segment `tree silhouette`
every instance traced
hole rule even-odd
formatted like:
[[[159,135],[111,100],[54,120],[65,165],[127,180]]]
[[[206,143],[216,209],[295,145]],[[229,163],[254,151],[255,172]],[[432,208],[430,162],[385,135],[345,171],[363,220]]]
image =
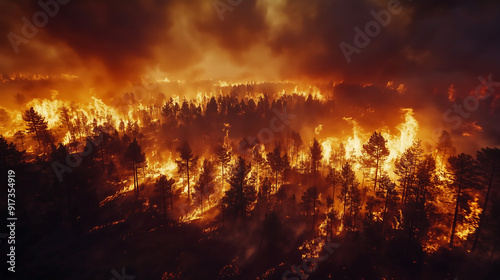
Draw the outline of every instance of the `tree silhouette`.
[[[382,226],[383,228],[386,221],[386,219],[387,213],[391,211],[393,207],[397,205],[398,197],[398,195],[396,189],[396,184],[390,180],[390,178],[386,175],[383,176],[381,176],[380,181],[380,192],[377,193],[378,196],[384,200],[384,204],[382,212]]]
[[[390,153],[387,147],[387,142],[384,138],[380,133],[375,132],[370,138],[367,144],[363,144],[363,151],[367,158],[371,159],[371,164],[375,169],[374,187],[374,191],[376,190],[377,182],[378,177],[380,168],[382,164],[386,159]]]
[[[231,160],[231,152],[228,147],[224,144],[218,144],[215,148],[214,152],[217,159],[217,161],[220,165],[221,169],[221,188],[223,188],[224,180],[224,171],[227,167],[229,164]]]
[[[267,157],[267,162],[271,170],[275,175],[275,183],[274,192],[277,192],[279,187],[278,180],[280,172],[281,174],[284,170],[284,165],[283,158],[281,155],[281,146],[280,144],[276,142],[273,151],[267,154],[266,159]]]
[[[282,158],[282,166],[283,164],[282,173],[282,184],[284,185],[287,179],[287,175],[291,169],[291,166],[290,159],[287,152],[285,152]]]
[[[305,191],[304,192],[302,196],[302,202],[305,208],[307,218],[309,215],[309,209],[313,210],[312,217],[312,227],[313,231],[316,223],[317,207],[320,205],[319,194],[316,186],[314,186],[309,188]]]
[[[25,111],[22,116],[23,120],[27,122],[27,132],[30,133],[34,133],[35,135],[35,139],[37,140],[39,148],[41,148],[41,144],[42,138],[47,131],[48,125],[47,127],[47,123],[42,115],[35,111],[33,107],[31,107],[31,108]]]
[[[2,170],[7,170],[9,166],[11,168],[17,166],[24,160],[24,156],[25,152],[23,151],[18,151],[14,143],[8,143],[6,139],[1,134],[0,136],[0,157]]]
[[[14,135],[15,139],[22,141],[21,142],[21,146],[22,150],[25,150],[24,145],[25,132],[21,130],[17,131],[16,131]]]
[[[356,179],[354,170],[349,162],[346,162],[343,166],[340,175],[340,192],[338,198],[342,200],[343,204],[343,210],[342,219],[345,225],[346,209],[349,202],[348,197],[349,193],[356,194],[356,191],[353,191],[350,189],[359,184]]]
[[[332,150],[330,159],[330,163],[334,168],[338,168],[336,166],[341,169],[346,159],[346,150],[344,145],[341,141],[337,150]]]
[[[262,146],[258,144],[252,148],[252,154],[253,166],[255,167],[257,176],[257,182],[260,183],[260,180],[262,172],[266,166],[266,161],[261,150]]]
[[[356,218],[360,210],[361,206],[361,196],[359,188],[359,182],[355,179],[352,183],[348,189],[347,194],[347,202],[349,213],[349,223],[347,223],[347,228],[351,230],[355,230],[356,228]]]
[[[452,156],[448,158],[450,172],[452,181],[451,186],[456,192],[456,199],[455,208],[452,227],[450,239],[450,247],[453,247],[454,240],[460,206],[461,199],[466,189],[476,186],[477,174],[477,162],[469,155],[462,153],[456,156]]]
[[[176,163],[178,167],[178,172],[181,173],[185,173],[187,178],[188,192],[188,197],[187,201],[189,205],[191,200],[190,181],[190,171],[194,170],[195,167],[197,163],[198,157],[199,156],[194,156],[191,148],[188,143],[189,142],[184,142],[181,146],[177,148],[177,151],[179,155],[179,157],[176,161]]]
[[[213,163],[206,159],[203,161],[201,173],[197,183],[195,187],[199,192],[200,196],[199,198],[200,200],[200,205],[202,213],[203,213],[203,198],[205,195],[209,199],[210,195],[213,191],[213,186],[212,186],[214,179],[214,170]]]
[[[490,264],[494,258],[495,254],[500,243],[500,219],[496,218],[495,219],[491,219],[489,226],[491,239],[493,246],[489,259]],[[499,217],[500,215],[500,196],[494,196],[492,198],[491,213],[492,217]]]
[[[138,144],[136,139],[134,139],[128,146],[125,154],[125,158],[127,159],[131,162],[134,178],[134,188],[136,192],[137,197],[139,193],[139,190],[138,185],[139,187],[138,178],[138,169],[141,165],[141,164],[145,163],[145,155],[142,151],[142,149],[139,144]]]
[[[311,170],[313,177],[313,183],[315,186],[316,182],[316,174],[321,162],[323,155],[322,156],[323,151],[322,147],[316,139],[314,138],[313,144],[309,149],[310,156],[311,162]]]
[[[416,141],[407,149],[405,151],[402,155],[397,157],[393,167],[395,167],[394,172],[398,177],[398,181],[402,189],[402,202],[405,203],[406,202],[407,190],[414,182],[416,169],[418,164],[421,159],[423,152],[420,145],[420,141]]]
[[[443,167],[446,162],[447,157],[448,159],[448,156],[454,153],[453,143],[451,137],[451,136],[448,131],[444,130],[442,130],[438,140],[437,149],[437,158],[440,158],[443,165]]]
[[[225,194],[223,201],[226,201],[228,209],[234,216],[239,217],[245,218],[249,209],[251,205],[256,199],[256,191],[254,186],[250,182],[248,175],[251,169],[251,165],[246,163],[246,161],[240,156],[237,161],[237,162],[233,168],[231,176],[229,180],[230,188]]]
[[[162,194],[163,209],[164,215],[165,220],[166,218],[166,199],[170,197],[170,204],[171,212],[173,212],[173,185],[175,182],[172,178],[168,179],[165,175],[160,175],[160,177],[156,180],[155,185],[155,186]]]
[[[436,174],[436,164],[434,158],[429,154],[424,157],[419,163],[414,173],[413,184],[408,185],[406,192],[406,201],[402,208],[403,214],[402,228],[407,233],[410,240],[414,240],[421,242],[427,235],[427,233],[431,225],[431,218],[436,209],[434,202],[436,199],[436,194],[435,187],[439,184],[437,175]]]
[[[332,186],[332,198],[331,196],[332,202],[332,206],[334,209],[335,205],[335,193],[337,185],[341,182],[341,176],[339,171],[334,168],[331,167],[327,176],[327,180]]]
[[[62,124],[65,126],[70,135],[70,140],[73,141],[75,140],[74,130],[74,126],[72,121],[72,117],[71,117],[69,108],[65,106],[64,106],[60,109],[59,113]]]
[[[292,162],[296,164],[298,159],[298,154],[300,150],[303,145],[303,141],[301,137],[299,132],[293,131],[291,132],[292,148],[293,152],[292,150],[293,155]],[[294,160],[295,158],[295,162]]]
[[[486,147],[477,152],[477,160],[479,169],[480,183],[486,187],[486,191],[485,198],[483,206],[483,210],[481,214],[478,227],[472,248],[472,252],[476,248],[482,228],[483,228],[488,210],[488,204],[491,194],[492,189],[498,190],[500,186],[500,149],[496,148],[490,148]]]

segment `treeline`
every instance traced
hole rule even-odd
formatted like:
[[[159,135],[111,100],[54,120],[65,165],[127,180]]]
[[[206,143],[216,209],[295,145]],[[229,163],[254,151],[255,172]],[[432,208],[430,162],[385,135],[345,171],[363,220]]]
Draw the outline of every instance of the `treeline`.
[[[173,223],[180,218],[175,205],[183,204],[190,209],[200,209],[202,214],[215,204],[220,212],[215,218],[223,228],[230,228],[236,224],[263,223],[278,227],[283,224],[303,225],[308,235],[338,238],[359,234],[376,249],[393,240],[398,240],[421,251],[434,252],[440,247],[459,247],[466,251],[481,250],[493,261],[500,237],[500,196],[500,150],[496,148],[482,148],[474,156],[456,152],[450,135],[444,131],[432,153],[425,153],[418,140],[391,164],[393,175],[384,170],[391,151],[381,133],[375,132],[364,145],[359,157],[347,150],[342,142],[327,155],[316,138],[309,147],[304,142],[299,131],[290,131],[278,134],[272,143],[246,142],[245,153],[238,148],[242,138],[227,134],[227,129],[238,123],[248,123],[246,135],[266,125],[276,110],[281,111],[287,106],[308,111],[316,106],[322,108],[327,105],[312,98],[293,97],[291,102],[287,96],[271,101],[264,95],[257,101],[220,96],[199,104],[192,101],[174,102],[171,98],[162,105],[142,110],[140,122],[121,120],[116,128],[112,116],[106,116],[104,122],[98,119],[83,121],[85,115],[69,108],[60,109],[61,128],[71,136],[67,145],[56,142],[58,132],[50,130],[43,116],[31,108],[22,113],[27,129],[15,134],[22,148],[0,137],[0,156],[3,168],[22,168],[35,177],[27,179],[32,186],[22,191],[26,197],[32,197],[30,191],[36,194],[34,206],[27,206],[25,213],[38,213],[28,220],[51,221],[52,225],[66,220],[76,229],[82,225],[99,224],[99,202],[118,189],[111,189],[127,178],[133,178],[134,193],[138,201],[149,198],[160,207],[148,209],[154,217]],[[171,150],[176,157],[177,174],[158,174],[154,182],[148,181],[144,175],[147,167],[146,152],[163,149]],[[33,136],[38,152],[25,153],[26,133]],[[189,136],[203,127],[196,140]],[[134,207],[143,208],[145,203],[138,203]]]

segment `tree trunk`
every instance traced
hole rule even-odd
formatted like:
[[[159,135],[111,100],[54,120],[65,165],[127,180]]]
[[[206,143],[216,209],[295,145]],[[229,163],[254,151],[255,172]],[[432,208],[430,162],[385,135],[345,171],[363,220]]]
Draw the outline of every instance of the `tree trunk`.
[[[493,182],[493,178],[495,173],[496,165],[496,161],[493,166],[492,172],[489,179],[487,191],[484,204],[482,213],[481,214],[477,231],[471,251],[474,251],[478,242],[480,233],[484,223],[486,211],[487,211],[487,207],[492,184]]]
[[[37,128],[36,129],[36,125],[34,125],[34,128],[35,134],[38,144],[39,150],[41,147],[40,140]]]
[[[189,160],[187,160],[186,163],[187,178],[188,190],[188,203],[190,206],[191,202],[190,204],[191,199],[190,188],[190,181],[189,168],[190,170],[189,165]]]
[[[335,181],[332,185],[332,209],[335,209]]]
[[[342,219],[344,226],[345,224],[345,216],[346,206],[347,190],[345,194],[344,193],[343,206],[343,210]]]
[[[461,192],[461,182],[458,188],[457,198],[456,203],[454,217],[453,221],[452,230],[450,238],[450,248],[453,247],[453,244],[456,227],[457,219],[458,217],[459,203]]]
[[[312,228],[314,234],[314,229],[316,217],[316,198],[314,198],[313,205],[313,217]]]
[[[385,219],[386,217],[388,204],[388,200],[389,194],[388,196],[388,191],[386,191],[386,197],[385,202],[383,215],[382,220],[382,232],[384,229]]]
[[[204,188],[201,188],[200,191],[200,201],[201,211],[203,215],[203,196]]]

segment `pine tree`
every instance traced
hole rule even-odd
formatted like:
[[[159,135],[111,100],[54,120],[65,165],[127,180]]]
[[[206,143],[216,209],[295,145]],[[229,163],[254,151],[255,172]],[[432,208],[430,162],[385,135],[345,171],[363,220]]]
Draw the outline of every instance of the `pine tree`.
[[[350,190],[353,186],[359,184],[356,179],[354,169],[353,171],[352,167],[349,162],[346,162],[343,166],[341,171],[340,174],[340,192],[338,196],[337,197],[342,200],[343,204],[343,210],[342,219],[345,225],[346,210],[349,200],[348,202],[348,197],[349,193],[355,193]]]
[[[71,141],[74,141],[74,126],[72,121],[72,117],[71,117],[69,108],[65,106],[62,106],[59,112],[61,121],[62,123],[66,128],[70,135],[71,139]]]
[[[381,166],[386,159],[390,153],[387,147],[387,142],[384,138],[380,133],[375,132],[370,138],[367,144],[363,145],[364,152],[367,158],[371,159],[371,164],[375,169],[374,187],[374,191],[376,190],[377,182],[379,173]]]
[[[292,162],[296,164],[297,164],[298,158],[298,154],[300,150],[303,145],[303,141],[299,133],[295,131],[292,131],[291,133],[292,145],[293,152],[292,153]],[[294,160],[295,158],[295,162]]]
[[[224,180],[224,171],[227,167],[229,164],[231,160],[231,152],[227,146],[223,144],[218,144],[215,148],[215,153],[217,160],[220,165],[221,169],[221,188],[223,188]]]
[[[214,168],[212,162],[206,159],[203,161],[201,173],[197,183],[195,187],[199,192],[200,205],[202,213],[203,213],[203,198],[205,195],[209,201],[210,194],[213,192]]]
[[[189,205],[191,202],[190,176],[190,172],[192,172],[197,164],[198,156],[194,156],[191,148],[188,142],[184,142],[181,146],[176,149],[179,155],[178,159],[176,161],[178,168],[178,173],[185,173],[187,178],[188,192],[188,196],[187,201]]]
[[[128,146],[126,151],[125,156],[131,163],[134,177],[134,188],[136,192],[137,197],[138,196],[139,190],[138,174],[138,170],[141,165],[141,164],[145,163],[145,155],[142,151],[142,149],[139,144],[138,144],[136,139],[134,139]]]
[[[266,167],[266,161],[261,151],[262,147],[261,145],[257,144],[252,149],[252,156],[253,166],[255,167],[256,171],[257,183],[261,184],[260,183],[260,179],[262,174]]]
[[[380,179],[380,190],[381,190],[378,194],[380,198],[384,200],[384,204],[382,213],[382,227],[383,227],[387,219],[386,220],[387,213],[391,211],[394,206],[396,206],[398,199],[398,195],[396,189],[396,184],[390,180],[390,179],[387,175],[383,175]]]
[[[275,143],[275,147],[272,152],[268,153],[267,154],[266,159],[267,157],[267,162],[271,170],[275,175],[275,185],[274,192],[277,192],[279,187],[278,181],[279,175],[284,169],[284,164],[283,159],[281,155],[281,146],[279,143]]]
[[[361,196],[359,188],[359,182],[356,180],[354,180],[351,185],[348,189],[347,198],[347,202],[349,213],[349,223],[347,223],[347,228],[351,230],[355,230],[356,228],[356,218],[361,208]]]
[[[344,145],[341,141],[337,150],[332,150],[330,158],[330,164],[333,165],[334,168],[338,168],[336,166],[341,169],[346,160],[346,150]]]
[[[473,250],[476,248],[480,235],[482,229],[484,225],[486,217],[486,213],[488,212],[488,205],[492,190],[499,190],[500,186],[500,149],[496,148],[490,148],[486,147],[477,152],[477,159],[479,170],[480,182],[486,189],[485,199],[483,206],[483,210],[481,214],[478,227],[474,241],[472,249]]]
[[[436,171],[436,164],[432,155],[428,154],[421,159],[416,168],[414,173],[413,184],[408,185],[406,192],[406,202],[402,209],[403,215],[402,228],[407,233],[410,240],[414,240],[420,242],[425,239],[431,226],[431,220],[434,215],[435,209],[435,201],[437,197],[436,188],[438,184],[440,184]]]
[[[282,173],[282,184],[284,185],[287,179],[288,172],[291,170],[291,165],[289,157],[287,152],[285,152],[282,158],[282,166],[283,164]]]
[[[318,168],[320,167],[321,161],[323,157],[322,152],[323,154],[323,148],[319,143],[314,137],[313,145],[309,148],[311,163],[311,170],[313,177],[313,184],[316,184],[316,176]]]
[[[20,140],[21,144],[22,151],[23,150],[25,150],[24,145],[25,132],[21,130],[15,132],[14,137],[18,140]]]
[[[407,189],[411,187],[414,182],[415,176],[416,168],[420,161],[422,156],[423,151],[421,148],[420,141],[415,141],[412,146],[405,150],[405,152],[400,156],[398,156],[394,164],[395,167],[394,172],[398,176],[398,180],[402,189],[402,202],[406,203]]]
[[[314,186],[309,188],[305,191],[304,192],[302,196],[302,203],[304,207],[306,212],[306,216],[309,217],[309,213],[311,209],[312,211],[312,227],[313,231],[316,223],[317,207],[320,205],[319,194],[316,186]]]
[[[24,151],[18,151],[15,146],[13,142],[8,143],[6,139],[1,135],[0,136],[0,159],[2,171],[3,171],[18,165],[24,160]]]
[[[329,173],[327,177],[327,181],[332,185],[332,198],[331,196],[332,202],[332,207],[335,207],[335,193],[337,185],[339,184],[341,180],[341,176],[339,171],[338,171],[334,168],[331,167],[329,171]]]
[[[170,204],[171,212],[173,212],[173,185],[175,182],[172,178],[168,179],[165,175],[160,175],[160,177],[156,180],[155,185],[155,186],[162,194],[163,209],[164,215],[165,220],[166,218],[166,199],[170,197]]]
[[[245,219],[249,210],[251,206],[256,200],[256,192],[255,188],[251,183],[248,177],[248,175],[251,169],[251,165],[246,163],[246,161],[240,156],[237,161],[237,162],[233,168],[231,176],[229,180],[230,188],[225,194],[223,201],[227,202],[227,207],[231,214],[237,217],[241,217]]]
[[[23,120],[27,122],[27,132],[30,133],[34,133],[35,135],[35,139],[37,140],[39,148],[41,148],[41,144],[42,138],[47,131],[48,127],[47,123],[42,115],[35,111],[33,107],[31,107],[31,108],[25,111],[22,116]]]
[[[437,149],[437,158],[440,158],[443,165],[444,165],[448,156],[454,153],[454,149],[453,144],[451,137],[451,136],[448,131],[444,130],[443,129],[438,140]]]
[[[476,186],[477,174],[477,162],[469,155],[462,153],[456,156],[452,156],[448,158],[449,165],[452,181],[451,187],[456,191],[456,202],[454,215],[450,239],[450,247],[453,247],[456,228],[458,219],[458,215],[460,210],[460,203],[465,190],[472,187]]]

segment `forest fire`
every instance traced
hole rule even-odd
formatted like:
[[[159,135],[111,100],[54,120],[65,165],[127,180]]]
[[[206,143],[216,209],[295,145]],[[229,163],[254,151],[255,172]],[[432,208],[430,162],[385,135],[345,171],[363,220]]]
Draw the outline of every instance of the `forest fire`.
[[[316,0],[312,1],[266,0],[250,1],[70,1],[49,0],[30,3],[0,3],[4,16],[0,22],[7,39],[0,43],[0,93],[0,164],[8,186],[1,206],[8,210],[5,221],[16,221],[16,231],[8,232],[17,242],[3,263],[9,264],[7,279],[219,279],[498,279],[500,228],[500,82],[496,83],[500,43],[488,38],[496,32],[500,4],[493,1],[466,3],[430,3],[419,1]]]
[[[378,226],[385,233],[410,230],[413,237],[421,241],[423,250],[430,254],[434,254],[452,242],[471,251],[484,211],[479,201],[484,199],[479,192],[468,192],[466,198],[461,188],[459,199],[453,186],[460,182],[451,160],[456,152],[449,134],[444,130],[435,145],[423,147],[418,135],[427,128],[421,127],[413,108],[399,109],[400,122],[377,127],[374,133],[360,125],[358,118],[341,116],[337,120],[346,128],[341,133],[328,130],[328,124],[316,126],[311,141],[305,141],[295,129],[276,134],[275,140],[264,143],[245,141],[251,152],[243,152],[237,138],[246,135],[234,130],[237,126],[222,108],[224,102],[241,105],[235,115],[255,114],[268,101],[266,95],[247,95],[240,100],[210,93],[203,97],[199,91],[193,100],[168,99],[160,102],[144,105],[140,102],[116,108],[93,96],[88,104],[71,103],[58,99],[33,100],[27,104],[30,110],[11,112],[12,124],[4,128],[5,136],[26,149],[26,159],[36,156],[54,160],[59,152],[68,157],[80,155],[82,165],[86,156],[91,156],[94,163],[102,165],[108,174],[100,180],[112,188],[99,190],[107,194],[99,203],[100,207],[109,207],[130,196],[143,201],[144,213],[155,211],[165,219],[172,219],[181,224],[199,223],[205,234],[210,234],[213,223],[234,223],[240,219],[256,218],[265,213],[264,225],[271,215],[283,214],[290,222],[296,219],[297,214],[284,208],[292,208],[302,215],[299,224],[310,225],[313,238],[305,240],[297,249],[302,252],[302,258],[318,258],[327,238],[340,238],[369,225]],[[201,127],[201,138],[191,140],[194,150],[184,137],[158,138],[154,136],[170,131],[176,136],[184,125],[197,125],[201,120],[210,121],[208,118],[225,118],[219,131],[206,131]],[[303,102],[315,102],[317,106],[328,106],[329,102],[324,95],[295,93],[283,94],[278,91],[273,106],[291,102],[287,110],[298,110]],[[409,203],[422,203],[422,211],[428,211],[426,220],[437,219],[434,224],[420,225],[405,229],[415,214]],[[39,129],[32,139],[26,134],[33,130],[11,133],[23,125]],[[93,227],[90,232],[118,224],[109,222]],[[62,172],[64,180],[69,180],[68,175],[53,166],[53,172]],[[453,226],[454,242],[450,238],[451,222]],[[124,223],[128,218],[121,218],[118,223]],[[433,228],[426,235],[422,230]],[[453,219],[455,204],[459,205]],[[319,121],[327,116],[318,114]],[[81,168],[76,164],[71,168]]]

